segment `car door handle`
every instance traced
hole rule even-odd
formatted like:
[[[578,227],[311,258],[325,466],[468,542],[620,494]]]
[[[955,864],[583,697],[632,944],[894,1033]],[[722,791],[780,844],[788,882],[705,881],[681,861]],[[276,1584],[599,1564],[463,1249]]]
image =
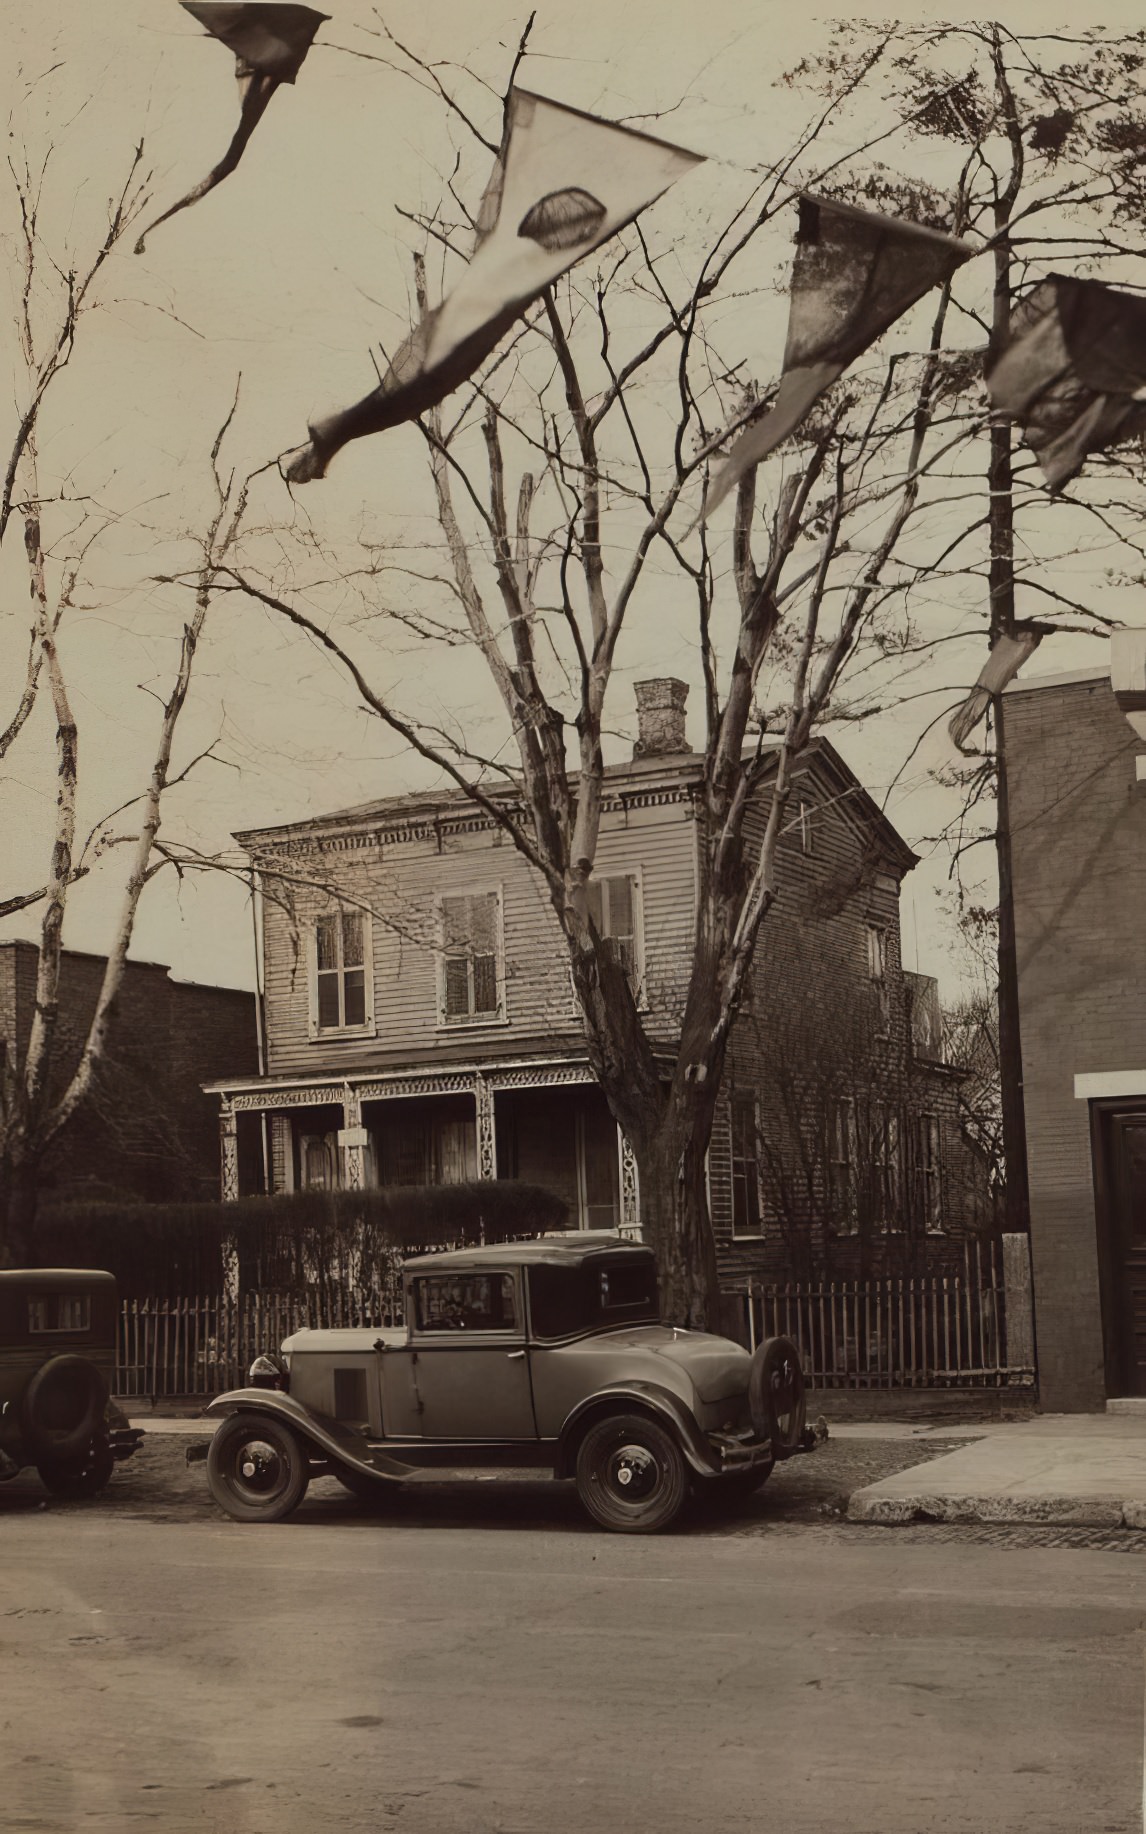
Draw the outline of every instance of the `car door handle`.
[[[526,1353],[523,1349],[518,1351],[507,1353],[507,1360],[519,1360],[524,1359]]]

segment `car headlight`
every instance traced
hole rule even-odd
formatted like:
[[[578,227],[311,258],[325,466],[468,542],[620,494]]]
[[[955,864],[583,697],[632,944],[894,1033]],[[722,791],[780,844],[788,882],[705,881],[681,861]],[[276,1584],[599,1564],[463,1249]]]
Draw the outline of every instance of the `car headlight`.
[[[252,1363],[248,1372],[248,1382],[250,1386],[284,1391],[288,1388],[289,1374],[287,1366],[281,1357],[273,1353],[265,1353],[256,1357]]]

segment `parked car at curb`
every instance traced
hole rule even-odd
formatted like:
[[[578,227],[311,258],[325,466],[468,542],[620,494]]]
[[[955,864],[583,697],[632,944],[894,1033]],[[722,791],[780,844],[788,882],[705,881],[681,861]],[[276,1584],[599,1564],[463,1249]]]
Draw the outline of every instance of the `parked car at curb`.
[[[84,1269],[0,1269],[0,1482],[14,1477],[25,1467],[34,1466],[50,1492],[67,1499],[95,1496],[109,1481],[116,1462],[132,1455],[143,1436],[108,1398],[115,1364],[118,1311],[116,1281],[110,1272]]]
[[[252,1365],[248,1387],[215,1398],[205,1411],[221,1421],[208,1446],[189,1449],[188,1458],[206,1457],[210,1492],[225,1512],[240,1522],[278,1522],[298,1507],[313,1476],[333,1475],[354,1493],[376,1499],[437,1466],[548,1466],[556,1478],[573,1478],[585,1510],[602,1528],[645,1534],[669,1527],[693,1491],[730,1498],[757,1490],[780,1460],[811,1448],[800,1356],[791,1341],[777,1337],[752,1354],[730,1339],[661,1323],[655,1258],[649,1249],[611,1235],[571,1232],[518,1243],[461,1249],[409,1260],[403,1270],[406,1324],[403,1329],[302,1329]]]

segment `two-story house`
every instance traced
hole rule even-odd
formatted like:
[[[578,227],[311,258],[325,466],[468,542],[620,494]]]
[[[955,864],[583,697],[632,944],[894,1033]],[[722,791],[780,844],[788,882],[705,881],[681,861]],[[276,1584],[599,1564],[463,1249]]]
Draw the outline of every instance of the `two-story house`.
[[[384,799],[296,825],[239,834],[260,879],[266,1074],[211,1085],[222,1101],[223,1195],[238,1194],[237,1125],[254,1113],[263,1119],[274,1190],[518,1178],[556,1190],[579,1226],[639,1228],[640,1200],[632,1157],[589,1070],[563,939],[542,882],[498,826],[457,791]],[[924,1037],[919,1000],[914,1021],[900,954],[899,889],[915,857],[831,745],[821,739],[803,759],[780,871],[781,891],[758,950],[752,989],[734,1035],[709,1163],[713,1222],[728,1271],[761,1269],[784,1258],[774,1166],[793,1125],[780,1098],[774,1035],[781,1015],[791,1021],[792,1055],[817,1014],[839,1043],[845,1011],[865,1042],[892,1064],[878,1102],[859,1101],[837,1074],[820,1132],[824,1179],[834,1178],[841,1232],[860,1227],[859,1162],[875,1153],[887,1199],[879,1214],[888,1229],[900,1228],[905,1209],[925,1207],[925,1228],[953,1225],[942,1184],[960,1148],[951,1073],[909,1043]],[[684,683],[638,683],[639,735],[632,761],[608,768],[592,895],[595,919],[626,961],[649,1035],[669,1071],[674,1058],[693,945],[697,872],[695,813],[704,760],[686,747]],[[767,789],[752,822],[765,820]]]

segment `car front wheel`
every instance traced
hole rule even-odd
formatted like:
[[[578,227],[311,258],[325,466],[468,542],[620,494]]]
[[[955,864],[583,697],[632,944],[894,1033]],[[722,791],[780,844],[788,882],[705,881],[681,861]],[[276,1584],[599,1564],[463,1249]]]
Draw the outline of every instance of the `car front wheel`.
[[[246,1522],[275,1522],[284,1519],[296,1509],[306,1493],[309,1480],[308,1458],[300,1441],[290,1429],[273,1418],[252,1413],[232,1415],[219,1426],[212,1438],[207,1459],[207,1476],[211,1494],[220,1507],[235,1520]]]
[[[667,1528],[678,1516],[689,1493],[688,1475],[682,1454],[673,1436],[653,1421],[636,1413],[608,1416],[589,1427],[579,1449],[576,1466],[577,1491],[587,1512],[600,1526],[618,1533],[652,1533]]]

